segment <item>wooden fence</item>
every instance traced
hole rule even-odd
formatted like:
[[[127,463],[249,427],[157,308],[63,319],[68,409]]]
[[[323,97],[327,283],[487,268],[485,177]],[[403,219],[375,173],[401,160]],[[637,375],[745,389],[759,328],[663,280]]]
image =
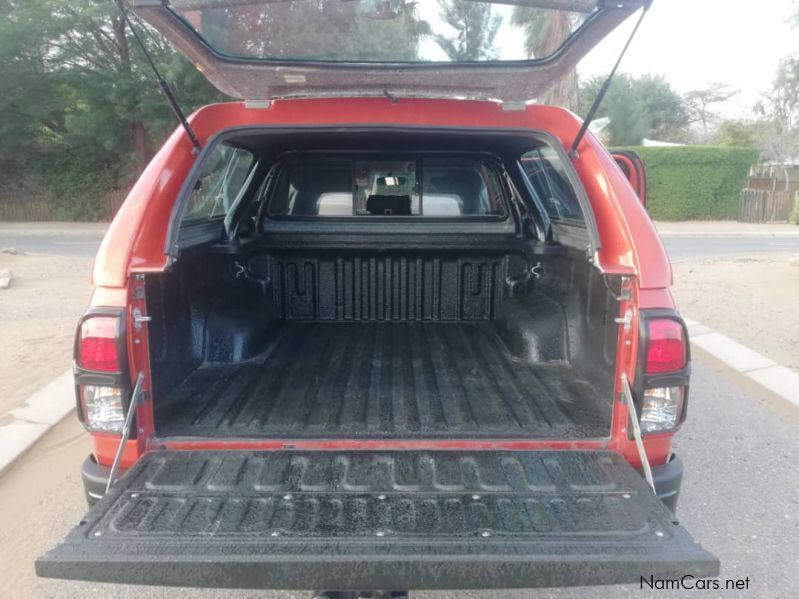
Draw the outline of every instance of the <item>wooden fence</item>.
[[[741,222],[770,222],[787,221],[796,201],[799,201],[799,192],[774,191],[746,188],[741,193],[737,220]]]
[[[0,202],[0,222],[17,221],[15,222],[42,221],[48,221],[57,220],[54,211],[48,201],[37,201],[13,202]]]
[[[746,183],[745,188],[752,189],[770,191],[775,188],[775,179],[772,177],[764,177],[748,176]],[[786,182],[784,179],[777,179],[776,186],[779,190],[788,192],[792,195],[799,191],[799,180],[790,180]]]
[[[127,195],[129,190],[125,189],[126,190],[118,190],[106,194],[104,198],[104,210],[103,219],[108,221],[112,220],[124,201]]]
[[[25,200],[20,201],[10,200],[0,200],[0,222],[23,222],[52,221],[65,219],[63,213],[59,214],[59,210],[46,200],[37,199]],[[98,220],[111,221],[122,204],[127,194],[127,190],[119,190],[105,194],[101,201],[102,210]]]

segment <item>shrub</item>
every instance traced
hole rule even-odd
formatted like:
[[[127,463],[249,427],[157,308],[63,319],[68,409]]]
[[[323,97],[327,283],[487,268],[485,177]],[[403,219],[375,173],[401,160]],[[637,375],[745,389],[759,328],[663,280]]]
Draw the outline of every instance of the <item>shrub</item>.
[[[789,222],[794,224],[799,225],[799,192],[797,192],[795,202],[791,213],[789,217]]]
[[[102,219],[105,215],[105,195],[117,187],[118,173],[118,166],[108,159],[104,160],[81,152],[71,152],[66,148],[57,148],[41,154],[35,178],[42,187],[46,189],[53,216],[58,220],[75,221],[94,221]]]
[[[750,167],[758,160],[758,153],[756,149],[703,146],[674,146],[670,147],[639,147],[625,148],[638,153],[647,168],[647,207],[652,218],[663,220],[689,220],[732,219],[736,217],[739,204],[739,196]]]

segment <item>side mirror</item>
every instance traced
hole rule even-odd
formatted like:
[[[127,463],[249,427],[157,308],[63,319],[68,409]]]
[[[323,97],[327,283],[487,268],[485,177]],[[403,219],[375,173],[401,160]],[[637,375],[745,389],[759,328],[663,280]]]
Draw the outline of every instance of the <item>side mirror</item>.
[[[643,162],[637,154],[631,151],[624,150],[610,153],[623,173],[629,181],[644,207],[646,207],[646,170]]]

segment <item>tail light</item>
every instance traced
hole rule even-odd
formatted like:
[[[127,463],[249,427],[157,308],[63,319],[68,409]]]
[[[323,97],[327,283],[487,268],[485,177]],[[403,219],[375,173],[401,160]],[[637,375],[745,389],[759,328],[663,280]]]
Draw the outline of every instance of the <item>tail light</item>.
[[[668,386],[664,387],[653,387],[644,389],[642,407],[640,411],[640,425],[642,434],[662,432],[676,429],[680,421],[683,403],[682,399],[684,387],[680,386]]]
[[[648,320],[648,345],[646,357],[646,373],[649,374],[678,371],[686,366],[686,350],[685,337],[682,323],[675,320],[665,319]]]
[[[90,431],[122,434],[125,417],[125,412],[129,398],[129,384],[125,359],[124,326],[123,312],[120,310],[115,312],[89,313],[82,318],[78,327],[75,346],[75,376],[79,415],[83,423]]]
[[[119,340],[119,319],[114,317],[102,316],[87,318],[81,322],[78,333],[78,344],[76,354],[76,363],[83,369],[102,372],[120,372],[118,344]]]
[[[689,350],[687,333],[683,322],[674,311],[657,310],[649,311],[644,310],[641,314],[641,357],[636,384],[636,396],[640,403],[639,416],[642,434],[653,434],[674,431],[684,419],[689,379]]]
[[[125,420],[125,412],[122,399],[122,390],[118,387],[99,385],[79,385],[82,407],[86,426],[93,431],[104,432],[122,433]]]

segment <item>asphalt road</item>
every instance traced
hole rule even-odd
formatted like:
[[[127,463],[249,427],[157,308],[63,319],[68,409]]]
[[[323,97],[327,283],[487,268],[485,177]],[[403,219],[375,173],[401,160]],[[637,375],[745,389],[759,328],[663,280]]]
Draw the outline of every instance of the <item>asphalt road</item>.
[[[724,374],[703,363],[695,363],[689,417],[675,444],[687,467],[678,513],[681,521],[699,542],[722,560],[722,578],[750,578],[750,590],[708,593],[656,591],[655,596],[796,597],[796,556],[799,551],[799,476],[795,467],[799,451],[799,416],[741,390]],[[38,579],[33,576],[33,558],[58,541],[85,511],[77,468],[88,449],[85,435],[71,417],[52,431],[8,473],[0,477],[0,586],[9,585],[13,597],[94,598],[126,598],[161,597],[185,599],[258,597],[272,599],[310,597],[308,592],[287,593],[215,590],[172,589],[144,586],[117,586]],[[638,597],[645,593],[635,585],[625,587],[499,592],[414,592],[414,598],[476,597],[509,597],[513,599]]]
[[[62,256],[95,256],[103,236],[106,225],[65,224],[61,227],[54,225],[43,226],[37,223],[31,224],[29,229],[25,230],[25,225],[16,224],[9,226],[4,226],[0,222],[0,248],[12,247],[24,253],[61,255]]]
[[[663,235],[663,240],[671,260],[677,261],[735,256],[741,257],[749,255],[765,253],[799,253],[799,232],[795,235],[791,234],[770,235],[764,234],[738,234],[734,235],[714,234],[688,235],[684,234],[674,235]]]
[[[702,234],[698,235],[676,234],[665,235],[663,239],[672,261],[721,257],[733,255],[749,255],[761,253],[799,253],[799,227],[796,234],[787,234],[771,235],[759,233],[753,234]],[[0,247],[14,247],[23,252],[72,256],[93,256],[96,252],[103,235],[103,227],[96,225],[67,225],[63,228],[36,228],[35,224],[28,230],[23,230],[22,226],[4,227],[0,223]]]

